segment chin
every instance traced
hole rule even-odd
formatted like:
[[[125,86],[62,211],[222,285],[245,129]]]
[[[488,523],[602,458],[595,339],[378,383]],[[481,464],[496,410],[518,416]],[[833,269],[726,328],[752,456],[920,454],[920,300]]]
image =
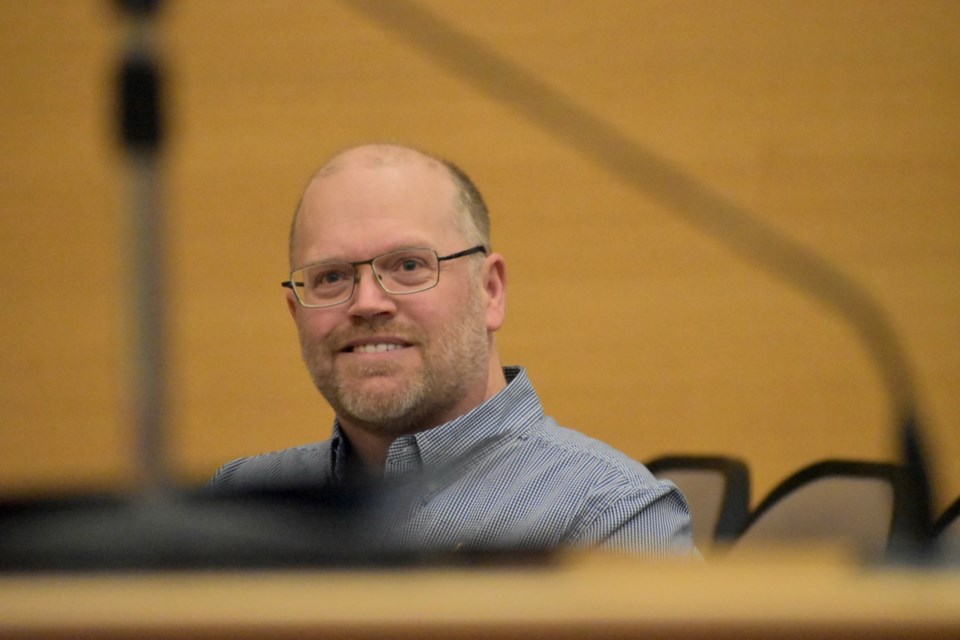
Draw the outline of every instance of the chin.
[[[392,422],[405,417],[418,405],[422,395],[422,390],[408,379],[397,381],[389,381],[382,379],[373,379],[357,385],[340,386],[339,405],[345,408],[348,413],[367,423],[383,423]]]

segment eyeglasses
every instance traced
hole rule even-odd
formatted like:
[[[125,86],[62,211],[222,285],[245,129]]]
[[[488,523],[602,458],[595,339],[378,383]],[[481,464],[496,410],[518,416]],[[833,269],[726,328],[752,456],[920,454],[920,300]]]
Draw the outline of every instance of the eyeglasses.
[[[288,281],[281,282],[282,286],[293,290],[299,303],[305,307],[316,308],[329,307],[344,303],[352,298],[359,275],[357,268],[362,265],[370,265],[376,281],[385,292],[394,295],[405,295],[421,292],[435,287],[439,281],[440,263],[478,253],[487,254],[486,246],[478,245],[463,251],[440,257],[433,249],[424,248],[404,249],[383,254],[368,260],[351,262],[321,262],[307,265],[292,272]]]

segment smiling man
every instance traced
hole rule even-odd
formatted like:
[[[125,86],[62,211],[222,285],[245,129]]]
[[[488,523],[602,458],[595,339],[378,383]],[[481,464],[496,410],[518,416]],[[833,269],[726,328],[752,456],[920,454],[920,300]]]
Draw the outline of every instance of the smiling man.
[[[364,145],[339,153],[316,174],[305,190],[291,227],[287,304],[298,331],[303,358],[316,386],[337,414],[330,440],[224,464],[212,481],[212,487],[237,490],[348,482],[359,477],[379,477],[386,483],[422,479],[423,491],[403,509],[385,535],[402,544],[439,550],[462,547],[532,548],[599,545],[636,553],[664,556],[692,551],[689,511],[683,497],[671,483],[656,480],[642,465],[604,444],[556,424],[545,412],[523,368],[502,366],[494,337],[504,321],[507,277],[504,257],[491,250],[487,208],[472,181],[454,164],[410,148],[393,145]]]

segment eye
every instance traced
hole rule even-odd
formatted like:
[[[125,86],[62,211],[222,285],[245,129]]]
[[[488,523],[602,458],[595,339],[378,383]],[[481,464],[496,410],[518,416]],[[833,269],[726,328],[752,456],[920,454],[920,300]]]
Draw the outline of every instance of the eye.
[[[398,274],[409,274],[429,268],[429,262],[427,258],[416,253],[409,253],[405,252],[386,256],[379,261],[378,268],[387,273]]]
[[[309,284],[314,288],[327,288],[341,284],[345,281],[348,281],[351,276],[349,272],[349,265],[333,265],[316,268],[309,280]]]
[[[400,262],[399,267],[400,270],[409,272],[414,271],[423,266],[422,262],[416,259],[411,257],[407,257]]]

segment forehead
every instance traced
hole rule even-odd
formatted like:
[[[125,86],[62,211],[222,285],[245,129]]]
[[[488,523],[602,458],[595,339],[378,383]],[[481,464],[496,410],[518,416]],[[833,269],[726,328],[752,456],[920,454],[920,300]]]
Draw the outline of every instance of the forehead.
[[[431,161],[415,159],[401,162],[381,163],[362,162],[345,164],[330,172],[318,174],[305,191],[296,225],[292,259],[294,263],[301,264],[319,259],[338,258],[362,259],[397,247],[420,245],[444,250],[461,236],[456,223],[456,188],[449,174],[441,164]]]

